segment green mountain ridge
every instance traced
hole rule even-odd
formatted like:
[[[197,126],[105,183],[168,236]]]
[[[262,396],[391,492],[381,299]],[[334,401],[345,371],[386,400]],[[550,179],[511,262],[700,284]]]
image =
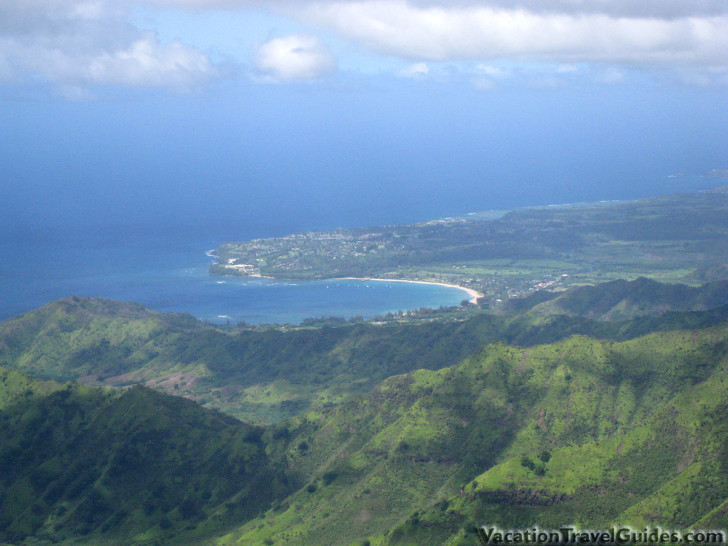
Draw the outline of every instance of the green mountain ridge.
[[[333,327],[253,330],[221,329],[198,321],[189,315],[156,313],[136,304],[88,298],[68,297],[0,324],[0,365],[23,370],[42,378],[110,386],[142,384],[172,394],[181,395],[249,421],[272,423],[309,410],[317,410],[343,402],[353,395],[364,393],[388,377],[421,369],[440,369],[466,358],[484,345],[496,341],[525,346],[554,342],[578,333],[601,339],[623,340],[661,330],[708,327],[728,317],[728,305],[701,312],[668,312],[609,322],[581,317],[596,300],[621,301],[626,286],[632,295],[632,308],[647,312],[658,309],[702,307],[725,300],[724,283],[713,283],[695,289],[678,285],[654,285],[651,281],[639,280],[626,283],[604,283],[586,299],[580,296],[586,289],[578,287],[556,296],[555,302],[571,301],[572,315],[558,314],[555,305],[550,310],[534,303],[534,297],[520,300],[521,313],[500,315],[481,312],[464,321],[439,320],[421,323],[355,324]],[[655,302],[649,296],[651,289],[675,298],[673,304],[668,296]],[[686,289],[692,297],[679,299]],[[645,284],[649,290],[630,288]]]
[[[557,406],[536,408],[538,418],[531,419],[532,428],[524,427],[530,442],[511,451],[502,461],[474,479],[459,497],[449,499],[447,511],[429,509],[421,514],[416,525],[410,520],[392,534],[391,544],[415,544],[418,536],[432,536],[432,528],[439,529],[448,544],[464,544],[474,522],[524,528],[534,523],[553,529],[567,521],[585,528],[603,528],[628,524],[638,528],[657,525],[678,528],[726,528],[725,502],[728,492],[724,478],[726,472],[728,439],[726,432],[727,373],[728,354],[724,327],[689,341],[690,332],[673,335],[655,335],[622,345],[626,365],[618,369],[620,382],[598,382],[590,392],[601,391],[584,405],[574,405],[572,393],[567,393],[566,410],[559,415]],[[553,432],[571,428],[563,416],[578,416],[576,408],[597,410],[603,414],[596,420],[582,414],[580,428],[590,421],[604,430],[594,430],[585,442],[554,442]],[[634,359],[635,347],[654,337],[653,342],[639,352],[642,358]],[[603,361],[607,366],[616,363],[613,351]],[[607,401],[610,413],[602,410]],[[576,379],[573,366],[568,371]],[[632,423],[621,423],[626,416]],[[642,368],[633,367],[636,360]]]
[[[475,544],[477,525],[557,527],[568,522],[594,528],[617,524],[728,528],[728,426],[728,305],[700,311],[670,311],[616,322],[579,317],[596,301],[600,318],[629,296],[638,308],[697,306],[720,301],[723,284],[712,284],[696,291],[639,280],[565,292],[548,301],[521,302],[524,311],[513,315],[480,314],[465,321],[262,330],[218,329],[187,316],[155,313],[135,304],[70,297],[0,324],[0,435],[0,543],[25,544],[61,542],[67,544]],[[133,384],[135,376],[162,390],[184,393],[168,385],[194,373],[196,383],[222,390],[238,382],[259,395],[281,393],[280,381],[322,397],[337,387],[343,395],[330,403],[307,404],[284,421],[282,411],[267,425],[249,424],[191,401]],[[33,379],[21,369],[49,378],[86,380],[116,371],[129,384],[115,388]],[[207,406],[222,408],[246,399],[210,397]],[[559,300],[576,315],[552,314],[557,307],[541,306]]]
[[[127,390],[97,388],[35,380],[17,371],[0,368],[0,456],[0,541],[16,544],[29,537],[41,541],[98,544],[101,540],[109,544],[174,542],[193,543],[200,539],[183,539],[184,534],[209,534],[253,516],[292,489],[287,472],[270,461],[262,436],[263,430],[178,397],[171,397],[140,386]]]
[[[618,344],[577,336],[558,343],[525,349],[499,344],[490,345],[460,364],[436,371],[421,370],[389,379],[368,394],[338,408],[306,416],[295,442],[305,443],[305,450],[293,448],[289,455],[290,467],[308,469],[313,488],[295,493],[282,505],[216,542],[222,544],[255,543],[350,544],[367,540],[374,544],[473,544],[472,527],[493,522],[505,527],[575,523],[593,527],[613,522],[684,527],[704,522],[723,527],[728,521],[716,511],[728,497],[724,476],[728,443],[724,417],[728,393],[728,324],[704,330],[658,333]],[[686,483],[696,494],[683,496]]]
[[[544,314],[562,314],[600,320],[619,321],[647,315],[657,316],[669,311],[682,311],[705,310],[728,304],[728,281],[717,281],[696,287],[679,284],[660,283],[650,279],[641,277],[632,281],[618,280],[600,284],[576,287],[564,292],[537,292],[526,298],[509,300],[504,308],[509,312],[521,312],[530,308]]]

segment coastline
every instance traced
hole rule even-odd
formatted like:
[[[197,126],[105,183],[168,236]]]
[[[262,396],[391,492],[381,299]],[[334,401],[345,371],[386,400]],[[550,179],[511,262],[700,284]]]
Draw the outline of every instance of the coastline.
[[[334,279],[347,280],[367,281],[386,282],[396,282],[409,283],[424,284],[455,288],[466,292],[470,297],[469,302],[476,305],[478,299],[485,295],[473,289],[453,284],[433,281],[425,281],[401,279],[378,278],[368,277],[339,277]]]

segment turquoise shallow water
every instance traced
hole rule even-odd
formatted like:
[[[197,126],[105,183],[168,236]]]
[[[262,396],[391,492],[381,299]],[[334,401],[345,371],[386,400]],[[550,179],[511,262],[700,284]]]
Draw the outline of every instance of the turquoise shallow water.
[[[45,230],[12,234],[6,232],[0,241],[0,251],[4,258],[0,264],[0,278],[4,287],[0,304],[0,319],[4,319],[43,305],[50,301],[70,295],[93,296],[138,302],[152,309],[167,312],[185,312],[207,321],[220,323],[245,321],[251,323],[288,322],[297,323],[308,317],[336,316],[348,318],[359,315],[368,318],[379,314],[417,308],[455,305],[468,298],[467,293],[457,288],[407,283],[345,280],[301,282],[213,277],[206,272],[211,261],[204,252],[226,238],[205,230],[138,229],[108,229],[99,231]]]

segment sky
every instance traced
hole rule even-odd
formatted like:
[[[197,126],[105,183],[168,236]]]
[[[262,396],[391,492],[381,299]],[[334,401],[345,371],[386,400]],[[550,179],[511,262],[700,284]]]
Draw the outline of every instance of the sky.
[[[493,208],[570,201],[628,198],[670,189],[668,175],[683,173],[693,176],[728,167],[728,8],[726,0],[358,0],[0,0],[0,224],[6,231],[17,226],[186,221],[191,224],[245,222],[261,235],[299,229],[409,222]]]

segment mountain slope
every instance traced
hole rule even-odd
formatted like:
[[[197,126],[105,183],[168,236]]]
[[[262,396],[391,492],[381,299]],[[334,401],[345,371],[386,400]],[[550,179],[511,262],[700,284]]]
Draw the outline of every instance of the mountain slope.
[[[534,305],[532,309],[542,313],[578,316],[599,320],[625,320],[647,315],[656,316],[669,311],[687,311],[704,310],[728,304],[728,281],[718,281],[695,287],[679,284],[670,284],[660,283],[643,277],[632,281],[618,280],[594,286],[586,286],[574,288],[566,292],[552,294],[548,301],[538,302],[538,296],[533,296]]]
[[[578,333],[602,339],[624,340],[660,330],[708,327],[728,317],[728,305],[704,312],[672,313],[617,322],[607,322],[567,315],[550,315],[534,310],[509,317],[482,313],[464,321],[435,321],[427,323],[377,325],[365,324],[288,330],[222,330],[185,315],[155,313],[136,304],[88,298],[66,298],[0,324],[0,365],[20,369],[40,377],[64,381],[74,380],[91,385],[128,386],[140,383],[168,393],[181,395],[247,420],[273,423],[308,410],[319,410],[366,392],[388,377],[422,368],[437,369],[459,362],[484,345],[497,340],[522,346],[550,343]],[[594,287],[595,294],[609,294],[610,284]]]
[[[0,513],[0,541],[17,543],[29,536],[54,542],[59,541],[98,543],[101,538],[109,543],[152,542],[158,539],[182,543],[180,536],[202,536],[251,517],[290,489],[286,471],[278,466],[267,456],[261,428],[241,423],[220,413],[202,409],[197,404],[140,387],[125,391],[37,381],[19,372],[0,368]]]
[[[473,543],[467,531],[477,524],[499,523],[508,528],[519,525],[579,523],[593,527],[611,522],[687,526],[709,517],[714,524],[728,524],[720,509],[728,494],[721,472],[725,470],[728,441],[723,413],[728,404],[728,324],[706,330],[658,333],[621,343],[599,341],[579,336],[554,344],[523,349],[500,344],[490,345],[461,364],[436,371],[423,370],[389,379],[366,396],[325,413],[307,415],[288,453],[289,466],[309,483],[262,519],[254,520],[217,541],[222,544],[257,543],[348,544],[366,540],[396,544]],[[688,487],[695,495],[682,500],[678,493]]]
[[[437,536],[441,544],[471,544],[473,526],[485,524],[509,528],[523,528],[536,524],[546,528],[556,528],[567,522],[586,528],[609,528],[613,525],[631,525],[636,528],[660,526],[676,529],[699,528],[725,528],[728,520],[724,509],[728,493],[724,477],[728,464],[728,434],[726,430],[726,405],[728,401],[725,347],[722,347],[719,364],[710,376],[679,393],[663,404],[641,424],[613,435],[581,443],[557,444],[542,450],[543,444],[516,451],[466,485],[460,495],[452,496],[439,507],[432,507],[400,526],[383,541],[388,544],[416,544],[420,538]],[[542,421],[537,425],[549,427]]]
[[[267,427],[252,426],[184,400],[139,387],[113,390],[35,380],[16,370],[0,370],[0,540],[14,543],[39,539],[72,543],[259,544],[347,544],[366,541],[396,544],[473,543],[469,533],[476,524],[553,525],[574,522],[593,527],[611,523],[727,526],[725,480],[728,443],[728,322],[701,329],[657,332],[634,338],[643,325],[633,323],[593,323],[595,327],[629,327],[632,340],[616,342],[577,335],[555,343],[524,347],[492,343],[458,364],[436,370],[418,370],[386,379],[365,395]],[[662,324],[715,321],[719,314],[678,313]]]

